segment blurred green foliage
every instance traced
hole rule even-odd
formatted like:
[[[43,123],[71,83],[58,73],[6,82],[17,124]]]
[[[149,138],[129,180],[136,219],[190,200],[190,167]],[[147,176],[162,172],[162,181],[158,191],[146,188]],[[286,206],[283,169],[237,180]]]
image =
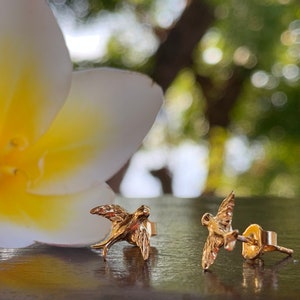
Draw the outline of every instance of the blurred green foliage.
[[[242,137],[249,149],[253,149],[250,167],[241,172],[233,167],[230,173],[224,169],[224,156],[222,151],[215,151],[217,156],[212,158],[211,165],[219,170],[218,178],[207,178],[208,185],[212,185],[211,191],[223,193],[229,189],[235,189],[241,194],[272,194],[288,196],[300,195],[300,119],[300,7],[296,0],[195,0],[209,6],[213,12],[213,20],[196,46],[190,54],[191,63],[177,73],[176,78],[166,91],[165,113],[167,120],[162,127],[164,143],[176,145],[187,139],[202,143],[206,141],[212,148],[213,140],[225,140],[218,147],[226,149],[226,140],[235,137]],[[99,60],[88,63],[95,66],[106,65],[141,70],[151,74],[156,67],[156,54],[174,28],[180,25],[180,15],[173,14],[172,23],[164,22],[174,8],[171,1],[159,0],[76,0],[58,1],[50,1],[58,10],[66,6],[71,9],[79,22],[88,22],[92,19],[101,17],[103,11],[109,11],[113,17],[125,10],[135,16],[136,26],[146,29],[153,37],[151,50],[141,57],[136,47],[138,43],[124,43],[124,33],[121,29],[113,33],[108,41],[106,55]],[[82,67],[87,62],[77,62],[77,67]],[[173,47],[184,47],[184,45],[169,45]],[[143,31],[141,31],[140,42],[143,38]],[[219,131],[222,136],[215,136]],[[186,31],[186,35],[193,34]],[[214,130],[219,127],[223,130]]]

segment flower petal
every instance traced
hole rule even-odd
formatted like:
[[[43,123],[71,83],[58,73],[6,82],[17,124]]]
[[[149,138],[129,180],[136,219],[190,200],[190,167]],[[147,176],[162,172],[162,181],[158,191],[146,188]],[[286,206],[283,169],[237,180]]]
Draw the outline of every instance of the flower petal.
[[[110,225],[106,219],[102,218],[97,218],[89,213],[90,209],[98,205],[109,204],[113,202],[114,194],[106,184],[101,184],[90,189],[80,193],[61,196],[43,196],[26,193],[24,186],[25,179],[22,174],[17,174],[11,182],[6,182],[6,187],[1,187],[1,198],[6,200],[0,202],[0,216],[1,221],[0,228],[0,247],[7,247],[11,248],[28,246],[36,241],[54,245],[69,246],[80,246],[94,243],[98,241],[108,233]]]
[[[161,89],[147,76],[132,72],[110,69],[99,69],[86,71],[74,72],[73,83],[69,97],[64,107],[55,120],[51,128],[42,138],[28,157],[40,157],[40,177],[32,181],[29,187],[32,193],[56,193],[60,194],[78,191],[85,189],[95,183],[107,180],[122,167],[139,146],[151,127],[162,104],[163,95]],[[25,168],[29,170],[34,164],[30,161]],[[36,171],[32,170],[27,172],[32,174]]]
[[[1,4],[0,17],[0,121],[1,149],[16,137],[21,137],[29,144],[46,131],[55,116],[63,104],[70,87],[72,65],[60,30],[50,9],[44,1],[20,0],[2,0]]]
[[[40,238],[34,239],[38,242],[59,246],[66,246],[79,247],[92,244],[104,238],[108,233],[111,226],[111,222],[102,217],[91,215],[90,212],[91,208],[101,205],[113,203],[115,196],[109,186],[104,183],[80,193],[62,196],[53,197],[50,202],[54,200],[59,206],[59,203],[64,203],[65,210],[60,212],[65,215],[59,220],[57,220],[55,215],[52,215],[54,222],[60,221],[60,228],[54,231],[44,231]]]

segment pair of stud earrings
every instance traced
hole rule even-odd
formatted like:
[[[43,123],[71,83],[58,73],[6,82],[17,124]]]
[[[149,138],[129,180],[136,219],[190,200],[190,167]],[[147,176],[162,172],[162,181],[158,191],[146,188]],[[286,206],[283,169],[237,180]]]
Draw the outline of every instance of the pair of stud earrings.
[[[213,264],[217,256],[219,250],[223,247],[229,251],[233,250],[237,241],[242,242],[242,256],[246,259],[256,259],[266,252],[275,251],[279,251],[292,256],[294,250],[283,247],[277,245],[277,236],[276,232],[263,230],[258,224],[250,224],[241,236],[238,230],[233,230],[231,225],[234,205],[234,194],[232,191],[222,202],[215,217],[209,213],[205,213],[202,217],[201,221],[202,225],[207,227],[209,233],[203,249],[202,262],[202,267],[205,271]],[[150,237],[157,234],[155,224],[148,220],[150,213],[150,208],[144,205],[140,207],[132,214],[128,213],[125,209],[118,205],[103,205],[91,209],[90,213],[102,216],[108,219],[112,222],[112,229],[109,237],[105,240],[91,246],[94,249],[103,249],[102,255],[105,261],[109,248],[115,243],[124,240],[139,247],[144,260],[149,259],[150,247]]]

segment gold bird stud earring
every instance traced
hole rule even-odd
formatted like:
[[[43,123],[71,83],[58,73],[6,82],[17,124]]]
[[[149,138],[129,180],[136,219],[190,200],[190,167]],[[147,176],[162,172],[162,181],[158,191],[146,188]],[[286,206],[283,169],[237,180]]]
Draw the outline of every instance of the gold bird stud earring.
[[[213,264],[221,247],[225,246],[224,247],[226,250],[231,251],[234,249],[235,245],[238,235],[238,230],[232,230],[232,224],[233,209],[235,204],[234,199],[235,195],[232,191],[222,202],[215,217],[209,213],[205,213],[202,217],[201,221],[202,225],[207,227],[208,231],[208,236],[203,249],[202,262],[202,267],[205,271]]]
[[[90,214],[96,214],[104,217],[108,219],[112,222],[112,229],[109,237],[105,240],[97,244],[91,245],[91,248],[96,249],[103,249],[102,255],[105,261],[110,247],[117,242],[122,241],[126,241],[131,244],[135,245],[139,247],[144,260],[148,259],[150,251],[150,237],[156,234],[156,230],[155,223],[149,221],[148,218],[150,214],[150,208],[145,205],[140,206],[134,213],[130,214],[125,209],[118,205],[101,205],[103,206],[98,206],[90,210]]]

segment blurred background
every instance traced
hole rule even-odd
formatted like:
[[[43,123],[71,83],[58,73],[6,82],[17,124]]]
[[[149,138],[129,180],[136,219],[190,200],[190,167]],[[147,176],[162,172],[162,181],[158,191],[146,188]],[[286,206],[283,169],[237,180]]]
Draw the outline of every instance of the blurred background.
[[[300,6],[296,0],[126,0],[49,0],[50,5],[62,29],[76,69],[104,66],[109,66],[140,71],[148,74],[164,89],[166,100],[154,126],[140,149],[118,175],[109,182],[117,193],[131,197],[154,197],[168,192],[180,197],[196,197],[202,194],[215,194],[224,196],[233,189],[239,195],[271,195],[293,197],[300,196],[300,84]]]

